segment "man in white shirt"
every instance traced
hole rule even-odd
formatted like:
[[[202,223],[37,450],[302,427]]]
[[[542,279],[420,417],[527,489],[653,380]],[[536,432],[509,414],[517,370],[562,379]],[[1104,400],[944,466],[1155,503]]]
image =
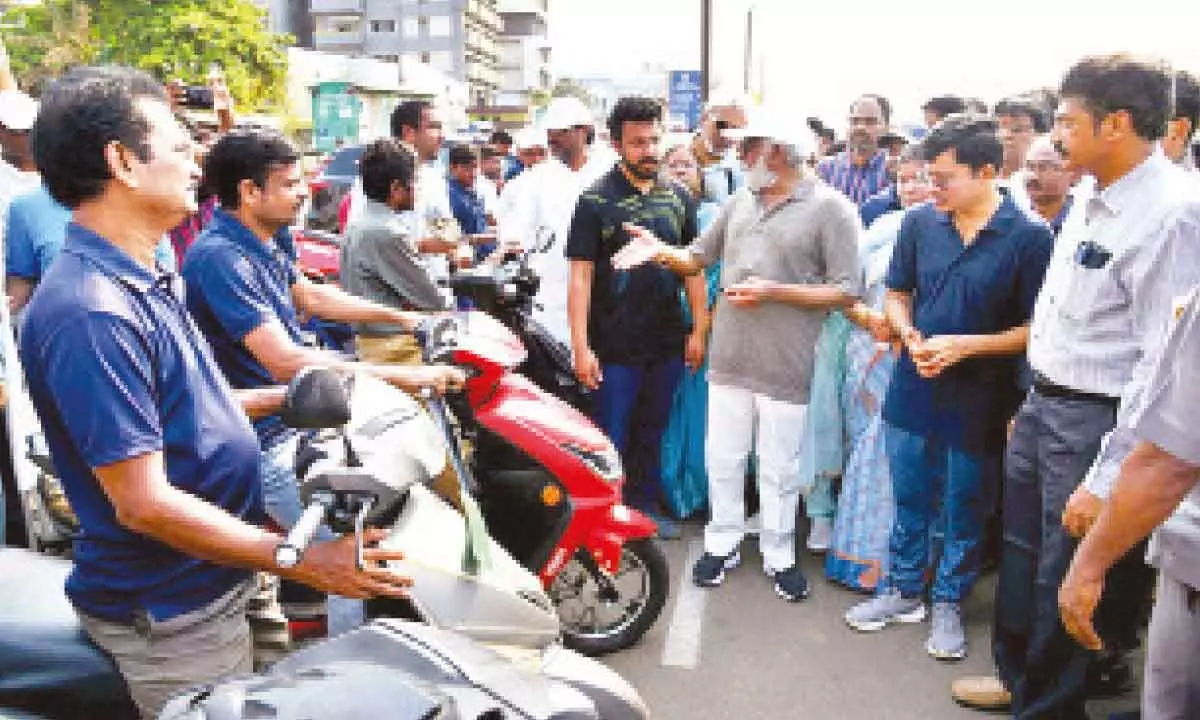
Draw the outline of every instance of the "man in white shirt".
[[[548,106],[543,123],[547,133],[551,156],[544,162],[520,175],[522,185],[510,209],[506,211],[500,229],[501,241],[530,248],[540,233],[551,232],[555,237],[550,246],[531,259],[531,266],[542,278],[533,315],[554,337],[569,348],[571,339],[567,316],[568,263],[564,254],[565,243],[576,204],[581,193],[614,166],[612,154],[599,154],[588,142],[594,131],[594,120],[584,104],[576,98],[555,98]]]
[[[532,169],[544,162],[547,154],[548,143],[545,131],[528,125],[516,133],[514,140],[516,151],[523,165],[522,171],[506,180],[500,193],[495,213],[497,224],[503,225],[506,218],[517,203],[523,188],[527,184]]]

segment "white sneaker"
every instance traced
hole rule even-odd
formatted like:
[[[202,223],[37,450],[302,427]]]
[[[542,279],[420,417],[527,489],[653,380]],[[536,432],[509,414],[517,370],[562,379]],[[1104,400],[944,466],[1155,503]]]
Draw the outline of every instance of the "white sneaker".
[[[903,623],[907,624],[923,622],[926,615],[925,604],[918,598],[904,598],[897,589],[890,588],[871,598],[854,606],[845,614],[845,622],[852,628],[860,632],[873,632],[881,630],[890,623]]]
[[[811,525],[806,544],[807,549],[812,552],[819,554],[825,553],[831,548],[834,526],[832,520],[827,518],[815,518],[811,520]]]

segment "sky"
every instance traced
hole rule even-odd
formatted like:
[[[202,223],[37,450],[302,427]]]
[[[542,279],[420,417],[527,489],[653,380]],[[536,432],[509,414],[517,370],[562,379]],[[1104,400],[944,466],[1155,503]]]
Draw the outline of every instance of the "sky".
[[[713,98],[742,96],[746,11],[753,6],[753,88],[766,104],[798,116],[817,115],[839,128],[853,99],[862,92],[875,92],[890,97],[899,121],[920,121],[920,105],[930,96],[947,93],[980,97],[991,103],[1009,94],[1041,86],[1055,87],[1071,63],[1088,54],[1122,51],[1158,56],[1178,67],[1200,73],[1200,45],[1194,1],[1178,0],[1004,0],[989,3],[958,0],[922,0],[917,4],[894,0],[714,0]],[[646,63],[669,69],[699,69],[699,0],[550,0],[549,32],[556,76],[626,76],[643,71]]]

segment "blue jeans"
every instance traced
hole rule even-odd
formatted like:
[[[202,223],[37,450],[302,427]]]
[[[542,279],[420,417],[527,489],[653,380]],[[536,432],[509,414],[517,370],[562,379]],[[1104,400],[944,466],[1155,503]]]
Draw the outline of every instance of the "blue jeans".
[[[261,462],[264,502],[268,516],[281,527],[289,529],[297,523],[303,511],[295,469],[295,461],[298,438],[296,432],[290,434],[262,451]],[[364,622],[364,606],[362,601],[332,595],[328,597],[327,627],[329,636],[333,636],[357,627]],[[318,541],[331,540],[335,537],[327,527],[321,527],[314,539]]]
[[[976,455],[947,445],[934,438],[914,434],[891,425],[885,425],[885,444],[893,482],[896,513],[890,540],[890,576],[884,586],[898,589],[905,597],[918,597],[924,589],[926,570],[935,562],[931,598],[933,602],[960,603],[969,593],[978,576],[980,567],[980,543],[1001,474],[1002,461],[1000,455]]]
[[[626,475],[625,502],[636,507],[652,509],[663,499],[661,476],[661,441],[670,413],[675,391],[682,376],[683,362],[680,356],[652,363],[636,365],[602,364],[603,379],[594,395],[594,420],[613,442],[621,456]]]

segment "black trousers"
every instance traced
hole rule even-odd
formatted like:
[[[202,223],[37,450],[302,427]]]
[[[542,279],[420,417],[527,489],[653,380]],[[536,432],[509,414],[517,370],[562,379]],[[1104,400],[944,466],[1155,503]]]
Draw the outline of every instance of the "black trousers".
[[[1087,717],[1085,710],[1087,669],[1093,655],[1066,635],[1058,613],[1057,594],[1077,545],[1062,527],[1061,518],[1066,502],[1091,467],[1104,435],[1114,426],[1116,409],[1114,402],[1099,399],[1048,397],[1033,390],[1019,411],[1005,460],[1004,496],[1002,513],[1003,541],[997,592],[993,650],[1001,680],[1013,695],[1012,716],[1022,719],[1076,720]],[[1145,567],[1144,548],[1133,550],[1109,575],[1105,597],[1097,614],[1098,631],[1109,645],[1131,647],[1144,614],[1133,609],[1142,606],[1151,572]]]

